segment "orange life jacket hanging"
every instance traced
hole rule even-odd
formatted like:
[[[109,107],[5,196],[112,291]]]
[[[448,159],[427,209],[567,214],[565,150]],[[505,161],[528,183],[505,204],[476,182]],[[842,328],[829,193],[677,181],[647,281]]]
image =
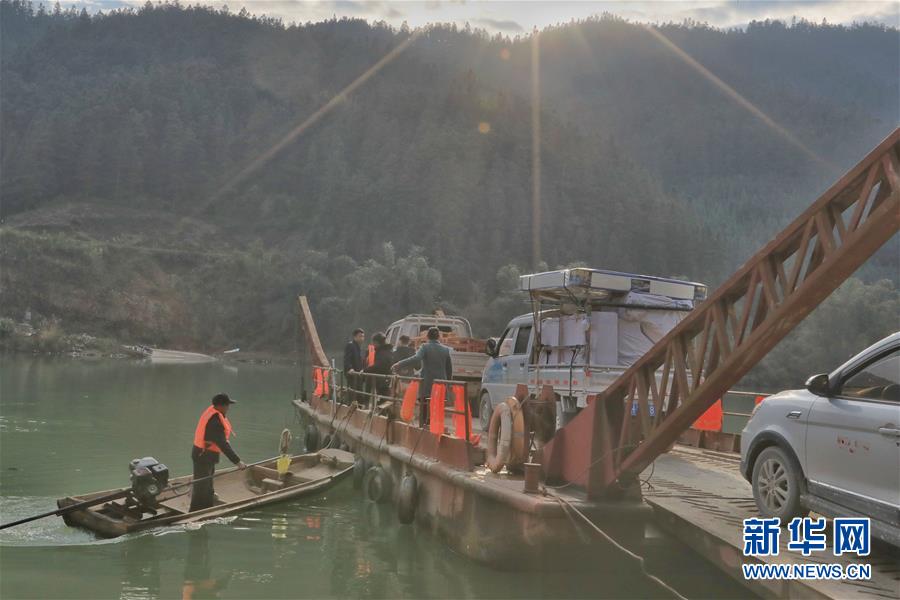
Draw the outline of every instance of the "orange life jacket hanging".
[[[406,422],[411,422],[414,416],[416,403],[418,397],[419,385],[419,381],[413,379],[407,387],[404,393],[400,415],[402,420]]]
[[[722,400],[720,399],[708,409],[693,423],[692,428],[697,430],[718,432],[722,430],[723,416]]]
[[[431,393],[429,404],[430,420],[429,430],[436,435],[444,435],[444,417],[445,411],[446,385],[439,383],[433,383]]]
[[[319,367],[313,367],[313,375],[315,387],[314,391],[314,395],[320,397],[329,396],[329,385],[328,378],[329,374],[326,369]]]

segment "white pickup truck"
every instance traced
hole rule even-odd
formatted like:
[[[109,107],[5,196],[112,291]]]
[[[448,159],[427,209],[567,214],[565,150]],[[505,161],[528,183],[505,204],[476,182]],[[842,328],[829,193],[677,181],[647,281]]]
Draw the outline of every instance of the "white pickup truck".
[[[518,384],[526,384],[530,392],[537,395],[543,385],[552,385],[557,398],[556,427],[562,427],[585,405],[588,395],[600,393],[682,320],[695,305],[706,298],[707,288],[703,284],[644,275],[580,268],[525,275],[520,279],[520,289],[529,292],[536,311],[513,318],[497,341],[489,339],[487,351],[490,357],[483,373],[479,403],[482,425],[486,427],[495,406],[514,393]]]
[[[471,326],[467,319],[458,316],[417,314],[411,314],[391,324],[386,332],[387,341],[395,347],[401,335],[408,335],[414,348],[418,348],[419,344],[425,341],[427,332],[430,327],[437,327],[441,332],[441,342],[452,349],[453,379],[472,382],[467,388],[473,410],[477,410],[477,401],[482,373],[489,357],[485,354],[486,340],[473,338]]]

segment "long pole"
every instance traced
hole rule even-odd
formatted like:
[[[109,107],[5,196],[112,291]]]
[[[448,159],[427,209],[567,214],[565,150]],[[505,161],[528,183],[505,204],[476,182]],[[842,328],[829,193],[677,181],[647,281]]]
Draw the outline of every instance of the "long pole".
[[[125,489],[108,495],[74,504],[51,511],[35,515],[12,522],[0,525],[0,529],[4,529],[51,516],[59,516],[71,512],[127,496],[131,490]]]
[[[127,496],[131,492],[131,488],[127,488],[98,498],[87,500],[51,511],[35,515],[12,522],[0,525],[0,530],[23,524],[29,522],[52,516],[59,516],[82,509]],[[198,479],[170,485],[164,489],[174,489],[216,477],[234,471],[224,471]],[[247,465],[248,468],[276,460],[275,458],[269,458]]]
[[[532,267],[537,270],[542,259],[541,228],[541,104],[540,81],[540,51],[539,34],[536,27],[532,34],[531,77],[532,139],[531,151],[532,197]]]

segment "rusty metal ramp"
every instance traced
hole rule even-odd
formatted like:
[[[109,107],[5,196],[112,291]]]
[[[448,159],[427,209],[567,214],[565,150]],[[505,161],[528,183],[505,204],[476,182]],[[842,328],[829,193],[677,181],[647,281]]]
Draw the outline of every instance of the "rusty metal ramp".
[[[754,503],[750,484],[739,474],[739,456],[677,446],[672,451],[659,457],[641,476],[645,500],[653,507],[657,523],[669,533],[679,538],[719,568],[742,583],[753,592],[764,597],[793,598],[900,598],[900,553],[875,544],[869,557],[861,558],[832,555],[830,540],[828,550],[806,557],[787,548],[789,537],[785,529],[780,537],[780,552],[776,557],[743,557],[743,519],[759,516]],[[866,581],[808,580],[745,580],[740,565],[749,562],[844,564],[859,563],[871,565],[871,579]]]

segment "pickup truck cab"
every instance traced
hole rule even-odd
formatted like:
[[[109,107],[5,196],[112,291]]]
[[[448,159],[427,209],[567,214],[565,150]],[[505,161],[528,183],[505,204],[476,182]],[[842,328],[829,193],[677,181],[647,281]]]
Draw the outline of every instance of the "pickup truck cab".
[[[522,276],[519,288],[530,292],[536,311],[518,316],[511,320],[499,338],[488,342],[487,352],[490,356],[483,371],[479,403],[482,425],[486,428],[494,407],[513,394],[519,384],[525,384],[535,396],[543,385],[552,385],[556,396],[556,428],[564,426],[586,404],[587,396],[601,392],[683,319],[696,303],[706,298],[706,287],[702,284],[658,277],[592,269],[568,269]]]
[[[468,320],[460,316],[437,314],[410,314],[390,325],[386,331],[387,341],[395,348],[401,335],[406,335],[410,338],[412,347],[417,348],[425,339],[429,327],[437,327],[441,333],[441,342],[451,348],[451,357],[453,365],[453,379],[474,382],[467,386],[473,410],[477,409],[475,402],[482,373],[488,358],[485,354],[485,341],[473,337],[472,328]]]

